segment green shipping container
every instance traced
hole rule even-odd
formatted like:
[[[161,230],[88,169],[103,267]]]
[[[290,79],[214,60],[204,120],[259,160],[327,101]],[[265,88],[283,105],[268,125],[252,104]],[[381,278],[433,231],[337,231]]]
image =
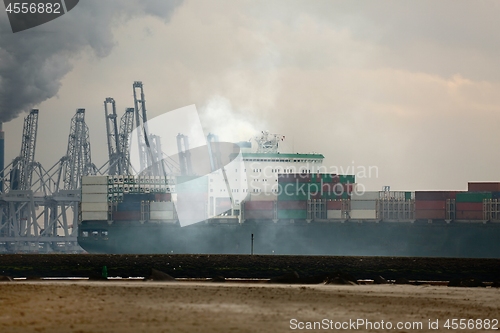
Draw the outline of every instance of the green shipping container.
[[[305,183],[297,184],[290,183],[286,184],[278,184],[278,201],[285,201],[294,200],[298,201],[305,200],[309,200],[310,197],[309,192],[309,184]]]
[[[457,193],[456,197],[456,201],[457,203],[461,202],[478,203],[482,203],[484,199],[492,199],[492,193],[490,192],[464,192],[460,193]]]
[[[348,183],[355,183],[355,176],[353,175],[339,175],[340,184],[341,183],[343,184]]]
[[[405,201],[407,201],[411,200],[412,196],[412,192],[405,192]]]
[[[307,211],[305,210],[278,210],[277,215],[279,220],[280,219],[306,219],[307,217]]]

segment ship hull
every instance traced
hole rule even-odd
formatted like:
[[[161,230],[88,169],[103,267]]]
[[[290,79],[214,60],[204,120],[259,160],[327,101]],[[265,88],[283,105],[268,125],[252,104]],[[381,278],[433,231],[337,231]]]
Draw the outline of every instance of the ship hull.
[[[500,258],[500,223],[456,222],[447,223],[443,221],[388,222],[358,221],[333,222],[279,221],[247,221],[241,224],[231,220],[221,220],[200,223],[185,227],[173,224],[128,221],[114,222],[110,224],[106,221],[83,221],[80,225],[78,240],[83,249],[90,253],[125,254],[162,254],[171,253],[194,254],[250,254],[252,250],[252,233],[254,237],[253,248],[256,254],[316,255],[383,256],[446,257],[481,258]]]

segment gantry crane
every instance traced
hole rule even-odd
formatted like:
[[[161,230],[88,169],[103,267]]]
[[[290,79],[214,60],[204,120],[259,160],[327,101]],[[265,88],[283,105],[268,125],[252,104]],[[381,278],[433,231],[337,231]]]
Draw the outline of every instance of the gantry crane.
[[[134,104],[135,110],[135,123],[136,123],[139,152],[140,167],[141,173],[156,176],[166,176],[166,167],[163,157],[163,153],[161,147],[161,141],[159,136],[150,134],[148,128],[148,123],[143,85],[141,81],[135,81],[133,84]]]
[[[189,143],[188,136],[179,133],[177,136],[177,142],[179,161],[181,171],[181,175],[192,175],[193,173],[190,153],[189,148]]]
[[[134,108],[126,108],[125,112],[121,118],[120,122],[119,143],[119,149],[121,154],[123,174],[130,174],[131,170],[130,159],[130,136],[133,130],[134,114]]]
[[[106,122],[107,139],[108,149],[109,164],[108,173],[111,175],[123,174],[122,155],[120,150],[121,148],[119,140],[120,140],[118,129],[116,107],[115,100],[109,97],[104,100],[104,106]],[[108,110],[108,105],[110,105],[111,110]]]

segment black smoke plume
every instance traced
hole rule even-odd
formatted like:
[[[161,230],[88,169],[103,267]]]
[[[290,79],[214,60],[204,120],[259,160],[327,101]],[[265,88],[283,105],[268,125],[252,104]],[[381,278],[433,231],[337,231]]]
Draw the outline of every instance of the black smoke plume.
[[[114,26],[121,24],[134,17],[148,15],[157,16],[167,21],[181,1],[161,0],[83,0],[69,12],[52,21],[34,28],[16,33],[12,32],[6,12],[0,13],[0,122],[7,122],[57,94],[61,85],[61,80],[72,68],[71,61],[83,51],[90,48],[97,57],[106,57],[113,48],[114,42],[112,31]]]

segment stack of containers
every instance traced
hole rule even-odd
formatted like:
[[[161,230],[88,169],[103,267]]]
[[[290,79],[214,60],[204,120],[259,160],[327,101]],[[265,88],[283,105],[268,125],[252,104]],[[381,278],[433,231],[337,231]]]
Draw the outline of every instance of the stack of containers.
[[[97,220],[108,220],[108,176],[84,176],[82,179],[82,192],[81,201],[82,221]]]
[[[378,217],[377,208],[378,206],[379,192],[366,192],[359,194],[354,192],[351,196],[350,209],[350,219],[377,219]]]
[[[458,191],[415,191],[415,219],[429,219],[442,220],[446,219],[446,203],[448,199],[456,199]]]
[[[307,219],[307,200],[311,199],[310,194],[311,179],[315,176],[312,174],[307,174],[284,174],[278,175],[278,186],[277,215],[278,219]]]
[[[128,220],[138,221],[141,220],[141,206],[144,202],[148,202],[154,198],[154,194],[138,193],[129,193],[123,195],[123,201],[119,202],[114,205],[115,209],[113,212],[113,220],[119,221]]]
[[[251,219],[260,220],[258,219],[267,220],[272,220],[274,217],[274,201],[246,201],[244,204],[244,215],[245,219]]]
[[[307,219],[307,200],[335,200],[348,199],[355,186],[355,175],[319,174],[311,174],[305,173],[303,174],[282,174],[278,175],[278,196],[277,200],[278,216],[279,219]],[[332,212],[341,209],[342,202],[334,204],[330,203],[331,208],[326,210],[331,210],[330,218],[341,218],[342,213]],[[336,209],[339,204],[340,209]]]
[[[471,192],[500,192],[500,182],[469,182],[468,185],[468,191]]]
[[[342,209],[343,201],[341,200],[328,200],[327,202],[326,200],[327,219],[342,219],[343,217],[343,213]]]
[[[456,220],[484,220],[483,209],[483,200],[492,200],[492,192],[465,192],[456,194]]]
[[[500,182],[468,182],[468,192],[491,192],[491,200],[487,200],[483,218],[485,220],[491,220],[498,221],[500,218]]]
[[[277,215],[278,219],[307,219],[307,203],[306,199],[301,201],[277,201],[277,210],[278,208]]]
[[[150,202],[150,220],[154,221],[161,220],[173,220],[174,218],[174,206],[173,202],[164,201],[162,202]]]

